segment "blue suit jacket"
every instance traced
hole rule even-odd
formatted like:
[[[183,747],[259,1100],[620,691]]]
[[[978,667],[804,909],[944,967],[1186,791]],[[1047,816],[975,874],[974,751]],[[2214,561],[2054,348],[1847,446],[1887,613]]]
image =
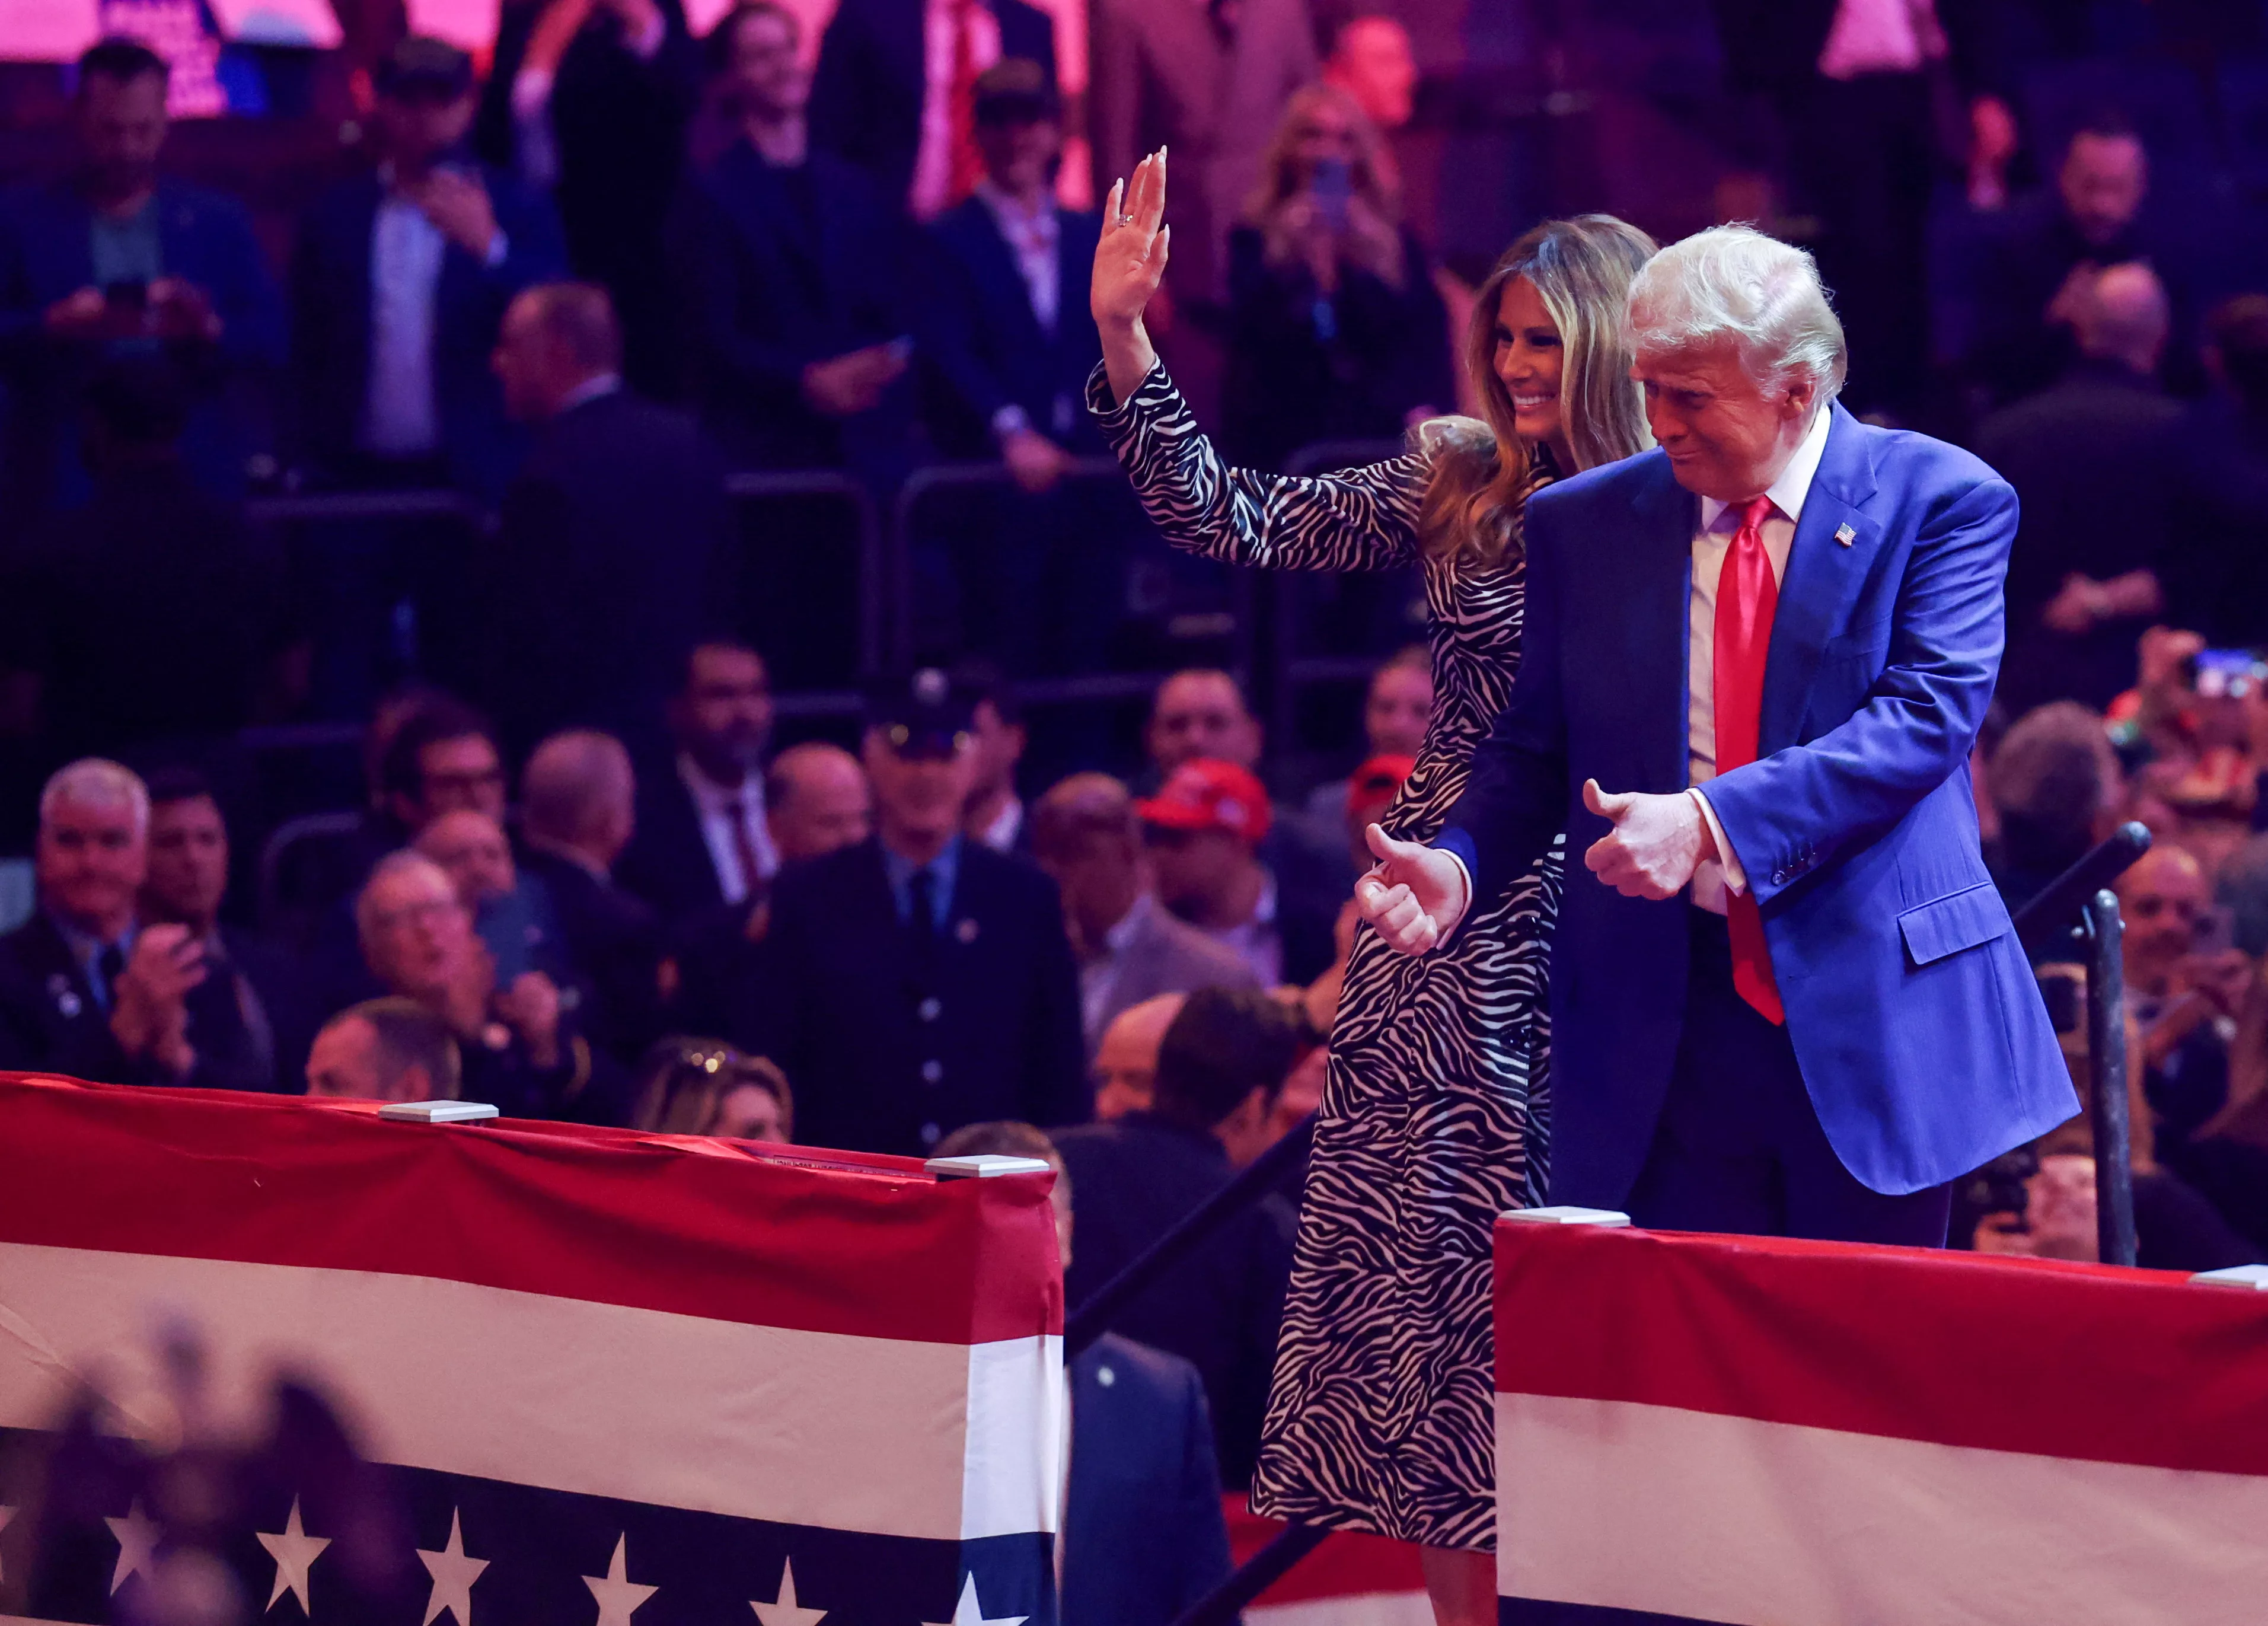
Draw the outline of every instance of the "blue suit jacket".
[[[2018,515],[2014,492],[1975,457],[1921,436],[1866,427],[1837,408],[1786,568],[1768,657],[1757,761],[1719,776],[1705,790],[1760,905],[1793,1049],[1826,1137],[1849,1171],[1873,1190],[1907,1193],[1953,1179],[2073,1115],[2075,1099],[2031,973],[1982,860],[1966,760],[1994,686],[2003,641],[2002,581]],[[1698,507],[1658,451],[1547,488],[1528,506],[1525,651],[1514,689],[1438,843],[1466,857],[1479,896],[1499,890],[1565,828],[1571,865],[1553,953],[1554,1201],[1613,1207],[1624,1202],[1645,1159],[1676,1052],[1686,996],[1689,901],[1625,899],[1580,868],[1580,855],[1609,828],[1581,806],[1586,778],[1611,791],[1677,792],[1688,784],[1686,657],[1690,548]]]
[[[1076,1626],[1167,1626],[1228,1576],[1233,1567],[1203,1384],[1195,1368],[1179,1357],[1115,1335],[1105,1335],[1071,1364],[1072,1435],[1064,1547],[1061,1619]]]
[[[446,250],[436,293],[433,355],[441,453],[460,487],[496,500],[516,467],[525,440],[505,419],[500,389],[489,367],[504,308],[521,289],[567,273],[559,224],[548,199],[503,172],[487,168],[481,173],[508,250],[501,264],[488,267],[452,242]],[[367,399],[371,341],[372,231],[383,189],[372,171],[341,182],[319,196],[302,217],[291,271],[293,370],[300,452],[322,474],[335,468],[355,451]]]
[[[0,203],[0,345],[14,400],[17,477],[30,481],[32,501],[51,494],[66,502],[84,501],[88,482],[77,456],[75,392],[95,360],[92,353],[45,342],[42,321],[48,306],[92,283],[90,207],[77,185],[67,179],[15,188]],[[189,281],[206,292],[224,327],[198,381],[212,386],[243,378],[262,391],[284,361],[284,316],[247,211],[232,198],[168,178],[158,180],[154,198],[164,273]],[[241,492],[246,458],[265,430],[263,401],[224,401],[209,396],[194,415],[184,437],[184,450],[202,484],[223,496]]]
[[[1054,332],[1042,328],[1016,259],[989,206],[974,196],[940,217],[930,229],[938,262],[929,292],[929,355],[944,386],[932,409],[932,428],[947,455],[983,458],[995,454],[990,423],[998,409],[1011,404],[1022,408],[1035,430],[1082,452],[1104,453],[1108,448],[1083,405],[1085,381],[1101,356],[1100,336],[1085,294],[1101,224],[1096,214],[1059,209],[1057,260],[1061,295]],[[1065,424],[1056,422],[1058,400],[1071,408]]]

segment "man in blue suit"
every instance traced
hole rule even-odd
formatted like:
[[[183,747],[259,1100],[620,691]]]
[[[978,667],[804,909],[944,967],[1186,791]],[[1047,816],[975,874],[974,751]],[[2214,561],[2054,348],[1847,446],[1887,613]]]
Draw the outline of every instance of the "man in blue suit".
[[[73,435],[85,385],[105,364],[125,355],[163,353],[191,389],[195,403],[184,433],[184,458],[201,485],[218,497],[241,494],[247,460],[266,429],[264,393],[284,357],[284,323],[247,212],[235,201],[163,175],[158,168],[166,134],[166,63],[142,43],[116,38],[92,46],[80,60],[72,116],[77,161],[69,176],[14,190],[0,206],[0,349],[11,394],[9,493],[18,518],[54,501],[74,505],[91,493]]]
[[[1204,1385],[1197,1369],[1178,1355],[1108,1332],[1065,1363],[1072,1424],[1060,1554],[1060,1619],[1077,1626],[1168,1626],[1227,1578],[1233,1568]],[[1010,1156],[1045,1161],[1054,1171],[1052,1198],[1060,1258],[1068,1269],[1075,1234],[1071,1175],[1048,1136],[1027,1123],[1008,1121],[969,1124],[947,1137],[936,1150],[939,1157]]]
[[[1635,368],[1659,450],[1551,487],[1528,508],[1525,653],[1511,702],[1476,757],[1471,784],[1432,848],[1369,835],[1381,863],[1358,888],[1363,912],[1397,948],[1421,953],[1537,857],[1560,829],[1593,873],[1567,881],[1553,961],[1554,1201],[1626,1210],[1651,1226],[1934,1246],[1945,1240],[1949,1181],[2073,1115],[2073,1094],[2035,982],[1982,861],[1966,761],[1996,677],[2003,641],[2002,580],[2018,511],[2012,489],[1976,459],[1926,438],[1867,427],[1831,403],[1846,372],[1844,337],[1808,255],[1744,227],[1722,227],[1667,248],[1642,271],[1630,295]]]
[[[510,423],[489,362],[506,306],[521,289],[565,274],[561,231],[549,202],[518,180],[461,156],[475,109],[473,65],[464,53],[439,40],[413,36],[400,42],[374,71],[376,164],[319,196],[303,218],[292,269],[293,362],[301,451],[320,478],[334,483],[423,484],[444,482],[495,500],[514,471],[522,441]]]

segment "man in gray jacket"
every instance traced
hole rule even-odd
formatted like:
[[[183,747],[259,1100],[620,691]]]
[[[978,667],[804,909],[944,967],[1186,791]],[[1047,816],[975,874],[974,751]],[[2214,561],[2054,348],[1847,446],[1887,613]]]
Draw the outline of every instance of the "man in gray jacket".
[[[1057,883],[1063,897],[1067,929],[1080,966],[1083,1027],[1090,1056],[1112,1019],[1127,1008],[1162,994],[1188,992],[1206,986],[1253,987],[1255,976],[1238,956],[1167,912],[1152,894],[1134,800],[1123,783],[1101,773],[1080,773],[1061,781],[1042,797],[1032,812],[1031,838],[1034,857]]]

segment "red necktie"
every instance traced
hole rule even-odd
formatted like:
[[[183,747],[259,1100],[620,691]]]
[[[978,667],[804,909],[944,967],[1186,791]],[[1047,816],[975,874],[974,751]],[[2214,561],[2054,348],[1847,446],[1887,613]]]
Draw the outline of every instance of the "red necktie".
[[[974,89],[979,72],[976,59],[975,16],[979,0],[957,0],[954,7],[954,51],[949,103],[951,164],[946,203],[948,208],[968,199],[984,173],[983,158],[975,137]]]
[[[1715,769],[1720,775],[1756,761],[1767,656],[1778,591],[1760,527],[1774,508],[1770,497],[1757,497],[1738,508],[1740,521],[1722,565],[1716,596],[1712,659]],[[1727,892],[1727,915],[1734,987],[1743,999],[1776,1026],[1785,1021],[1758,907],[1751,893]]]

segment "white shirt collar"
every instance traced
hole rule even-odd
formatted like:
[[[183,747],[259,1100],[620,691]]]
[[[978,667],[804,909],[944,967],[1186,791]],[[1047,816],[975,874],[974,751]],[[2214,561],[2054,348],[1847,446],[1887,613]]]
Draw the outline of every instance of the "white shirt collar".
[[[610,372],[594,375],[568,392],[560,401],[558,413],[563,414],[584,403],[619,391],[623,386],[621,374]]]
[[[697,809],[705,816],[725,816],[725,808],[737,802],[760,816],[763,813],[762,774],[751,771],[746,773],[740,786],[719,785],[706,776],[688,753],[681,753],[676,760],[680,778],[694,798]]]
[[[1764,494],[1792,524],[1800,520],[1801,511],[1822,458],[1833,416],[1832,403],[1824,404],[1815,412],[1813,422],[1786,467]],[[1702,529],[1715,530],[1729,504],[1705,497],[1701,499]]]

